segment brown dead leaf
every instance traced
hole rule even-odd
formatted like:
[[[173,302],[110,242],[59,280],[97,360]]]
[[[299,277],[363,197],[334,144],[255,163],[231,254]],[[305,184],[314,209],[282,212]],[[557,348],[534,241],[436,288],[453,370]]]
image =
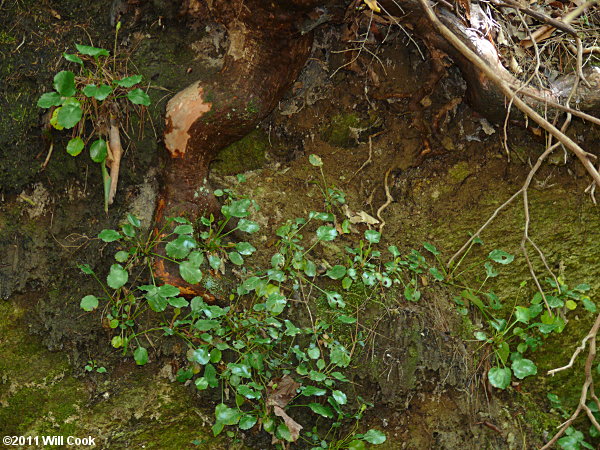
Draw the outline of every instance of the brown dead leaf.
[[[370,225],[374,225],[379,223],[379,220],[376,219],[368,214],[364,211],[354,212],[349,209],[347,205],[342,205],[342,209],[351,224],[364,223]]]
[[[267,406],[278,406],[284,409],[287,405],[296,394],[296,390],[300,387],[300,383],[295,382],[290,376],[286,375],[283,377],[271,380],[267,387]]]
[[[290,376],[286,375],[283,377],[271,380],[267,387],[267,399],[266,401],[267,407],[273,407],[273,411],[275,415],[282,418],[290,433],[291,441],[294,442],[299,438],[299,434],[303,427],[285,413],[284,407],[296,396],[296,391],[301,385],[295,381]],[[273,443],[280,443],[279,439],[273,436]]]
[[[290,432],[290,438],[292,442],[296,442],[299,437],[300,431],[304,428],[289,416],[287,414],[283,409],[276,405],[272,407],[275,415],[281,417],[284,421],[285,424]],[[272,439],[277,439],[274,435]]]

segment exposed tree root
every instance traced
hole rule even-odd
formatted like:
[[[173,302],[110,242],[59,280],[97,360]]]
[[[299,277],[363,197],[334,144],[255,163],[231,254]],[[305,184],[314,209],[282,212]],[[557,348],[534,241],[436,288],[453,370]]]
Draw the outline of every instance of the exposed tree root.
[[[299,10],[254,1],[209,3],[207,7],[213,19],[224,23],[228,30],[230,44],[223,69],[214,79],[196,82],[173,97],[167,105],[166,126],[164,141],[169,154],[165,164],[155,219],[156,230],[163,229],[166,217],[184,216],[193,221],[202,215],[211,213],[218,215],[220,209],[209,185],[209,166],[218,151],[246,135],[273,109],[287,88],[293,83],[308,57],[312,40],[310,33],[302,35],[295,26],[305,0],[300,2]],[[191,290],[183,281],[177,283],[170,262],[156,267],[158,277]],[[204,291],[199,287],[193,287],[197,290],[188,295],[203,295]],[[159,255],[164,252],[164,248],[158,248]]]

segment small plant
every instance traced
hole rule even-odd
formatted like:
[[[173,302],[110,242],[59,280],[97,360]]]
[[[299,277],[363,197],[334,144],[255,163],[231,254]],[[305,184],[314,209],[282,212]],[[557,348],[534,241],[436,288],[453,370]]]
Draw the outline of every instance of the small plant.
[[[95,360],[90,360],[86,365],[84,368],[87,372],[92,372],[94,371],[98,373],[105,373],[107,372],[106,368],[102,366],[98,366]]]
[[[120,130],[123,118],[132,105],[139,115],[143,115],[143,108],[150,105],[150,97],[138,86],[142,80],[142,75],[128,75],[125,64],[116,56],[118,31],[120,27],[120,21],[116,29],[113,57],[106,49],[76,44],[77,53],[72,54],[64,53],[63,56],[66,60],[79,66],[77,74],[70,70],[63,70],[55,75],[53,83],[54,91],[43,94],[38,101],[38,107],[51,110],[50,125],[57,130],[71,130],[71,138],[67,144],[66,149],[71,156],[78,156],[88,145],[90,158],[95,162],[100,164],[104,189],[104,206],[106,211],[113,201],[116,190],[122,149],[120,138]],[[106,167],[110,167],[110,176]]]
[[[566,450],[580,450],[581,448],[594,449],[595,447],[585,441],[585,437],[583,433],[572,426],[571,426],[565,430],[565,435],[556,441],[561,449]],[[547,397],[550,402],[552,408],[564,419],[568,419],[570,416],[563,407],[562,403],[558,395],[548,392]],[[600,413],[597,404],[593,401],[588,401],[587,406],[597,421],[600,419]],[[589,430],[589,434],[592,438],[596,438],[600,436],[600,434],[595,426],[591,423]]]
[[[446,277],[448,283],[460,289],[460,294],[454,297],[459,313],[466,316],[469,312],[469,304],[481,312],[484,320],[484,327],[474,332],[475,339],[491,348],[493,355],[493,363],[487,374],[488,380],[493,387],[507,389],[514,377],[520,380],[537,374],[537,367],[533,360],[525,357],[525,353],[536,351],[551,333],[562,333],[567,323],[566,315],[580,306],[592,313],[596,313],[597,307],[587,294],[590,289],[589,284],[580,284],[571,289],[562,277],[555,279],[546,279],[544,293],[536,292],[529,301],[520,304],[526,288],[526,281],[520,284],[520,296],[509,305],[491,290],[484,291],[485,284],[499,275],[498,268],[510,264],[514,261],[514,256],[502,250],[496,249],[489,252],[486,260],[474,264],[464,271],[457,273],[464,256]],[[466,273],[472,273],[483,265],[485,275],[477,288],[472,288],[466,280]],[[475,239],[473,245],[483,245],[481,239]]]
[[[256,268],[246,263],[257,250],[250,242],[233,240],[234,231],[251,235],[259,230],[259,225],[248,217],[259,207],[252,199],[236,196],[232,190],[219,190],[214,193],[223,199],[220,218],[203,217],[195,224],[181,217],[166,220],[174,231],[142,237],[140,220],[130,214],[120,230],[103,230],[98,236],[102,241],[120,246],[104,282],[87,264],[79,268],[97,279],[105,292],[101,298],[89,294],[80,301],[81,308],[90,312],[102,306],[105,327],[115,330],[110,343],[125,354],[130,353],[139,366],[150,361],[145,335],[179,339],[187,345],[186,362],[175,375],[177,381],[194,384],[198,390],[216,389],[223,395],[215,408],[214,435],[218,435],[231,426],[244,431],[258,427],[273,435],[274,442],[283,443],[303,440],[315,448],[363,448],[364,443],[381,444],[386,435],[375,429],[359,434],[359,423],[370,404],[348,390],[349,382],[345,371],[355,364],[357,352],[365,345],[363,333],[358,331],[355,305],[347,305],[346,297],[354,286],[369,292],[393,290],[396,301],[420,302],[427,285],[438,282],[461,291],[455,298],[460,314],[468,314],[470,305],[478,309],[485,319],[483,327],[475,331],[475,338],[493,351],[494,364],[487,374],[491,385],[503,389],[510,385],[513,375],[520,380],[537,372],[535,364],[524,355],[536,349],[550,332],[561,332],[565,325],[561,309],[572,310],[580,304],[591,312],[596,307],[585,293],[590,287],[582,284],[571,290],[559,279],[560,286],[550,281],[546,301],[561,314],[543,311],[541,294],[535,295],[528,306],[514,305],[509,308],[490,290],[482,290],[489,280],[498,276],[497,267],[513,262],[513,255],[494,249],[485,260],[459,273],[457,267],[447,271],[441,261],[439,249],[429,243],[422,244],[429,257],[414,249],[404,256],[393,244],[383,254],[379,248],[382,233],[367,228],[357,240],[347,221],[340,222],[334,212],[312,212],[284,223],[276,231],[275,251],[270,257],[270,267]],[[208,291],[218,277],[231,271],[241,279],[229,294],[220,293],[225,304],[208,304],[202,297],[184,298],[176,286],[158,283],[152,271],[154,258],[164,258],[178,266],[181,277],[190,284],[202,284]],[[353,242],[331,261],[320,260],[314,250],[341,237]],[[309,432],[291,416],[300,407],[330,424],[328,430],[314,426]],[[477,290],[468,286],[466,276],[482,265],[486,273]],[[326,305],[326,313],[314,316],[310,307],[316,303]],[[153,252],[157,244],[166,244],[164,257]],[[307,308],[309,315],[297,313],[299,308]]]
[[[327,183],[322,167],[323,165],[322,159],[318,155],[312,154],[309,157],[310,164],[319,168],[321,177],[321,184],[317,183],[322,193],[325,200],[325,207],[328,212],[332,212],[334,207],[338,207],[346,203],[344,192],[334,186]]]

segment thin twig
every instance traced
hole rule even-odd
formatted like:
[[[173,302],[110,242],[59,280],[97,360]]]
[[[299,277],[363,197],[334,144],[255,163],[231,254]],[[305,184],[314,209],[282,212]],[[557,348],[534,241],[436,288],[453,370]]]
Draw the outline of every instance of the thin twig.
[[[379,232],[381,233],[386,222],[381,215],[384,210],[394,201],[389,189],[388,180],[390,174],[394,167],[390,167],[386,172],[384,179],[384,186],[386,197],[386,202],[382,205],[381,205],[376,214],[381,223],[379,227]]]
[[[586,404],[588,393],[593,394],[593,386],[592,367],[596,353],[596,340],[600,324],[600,314],[598,314],[594,323],[587,336],[583,340],[581,345],[575,352],[569,364],[565,368],[571,367],[575,358],[583,349],[587,341],[589,341],[589,348],[584,370],[585,376],[585,380],[582,387],[579,403],[576,409],[566,422],[564,422],[559,430],[548,443],[543,446],[541,450],[550,449],[578,417],[582,409],[587,411],[589,409]],[[600,432],[600,426],[594,417],[593,424]],[[559,369],[556,369],[550,372],[556,373]],[[593,416],[593,414],[589,414],[588,417]]]

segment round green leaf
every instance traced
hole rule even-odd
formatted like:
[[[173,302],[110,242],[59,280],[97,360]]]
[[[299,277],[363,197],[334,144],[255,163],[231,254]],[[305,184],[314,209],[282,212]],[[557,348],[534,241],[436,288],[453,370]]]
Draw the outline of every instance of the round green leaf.
[[[488,379],[491,385],[495,387],[500,389],[504,389],[509,386],[512,376],[512,372],[510,368],[493,367],[489,370],[488,375]]]
[[[72,156],[76,156],[80,154],[84,147],[84,142],[80,137],[76,137],[71,139],[68,143],[66,148],[67,152],[68,153]]]
[[[208,388],[209,384],[208,385],[208,381],[205,377],[201,377],[195,380],[195,384],[198,390],[204,390]]]
[[[49,108],[53,106],[59,106],[62,102],[62,96],[56,92],[52,92],[48,93],[44,93],[39,99],[36,105],[41,108]]]
[[[251,234],[259,230],[259,225],[255,222],[245,219],[241,218],[238,224],[238,227],[240,230]]]
[[[501,250],[495,249],[490,252],[488,256],[492,261],[505,265],[510,263],[514,260],[514,256],[508,253]]]
[[[363,439],[368,442],[372,444],[377,445],[381,444],[386,441],[386,435],[382,432],[378,430],[374,429],[369,429],[368,432],[363,435]]]
[[[440,253],[435,246],[429,243],[425,242],[424,244],[423,242],[423,247],[427,250],[434,255],[439,255]]]
[[[247,256],[252,255],[256,250],[256,248],[249,243],[247,242],[238,242],[235,247],[238,253],[242,255]]]
[[[233,200],[229,205],[225,205],[220,209],[225,217],[232,217],[243,218],[249,215],[249,209],[251,205],[251,201],[248,199]]]
[[[331,392],[334,399],[339,405],[343,405],[347,403],[347,397],[345,393],[339,390],[335,390]]]
[[[228,254],[230,261],[236,265],[240,266],[244,264],[244,261],[242,256],[237,252],[232,252],[228,253]]]
[[[330,362],[340,367],[347,367],[350,363],[351,359],[347,349],[341,344],[338,344],[331,347],[330,354]]]
[[[340,315],[336,317],[336,319],[337,321],[345,324],[351,324],[356,323],[357,319],[355,317],[344,315]]]
[[[200,347],[192,351],[190,358],[189,357],[190,361],[195,362],[202,365],[206,365],[209,361],[210,359],[210,355],[206,347]]]
[[[118,336],[114,336],[111,340],[111,345],[115,348],[119,348],[123,346],[123,339],[121,336],[117,335]]]
[[[366,448],[365,444],[363,440],[355,439],[348,444],[348,450],[365,450]]]
[[[216,271],[220,269],[222,263],[221,258],[217,255],[209,255],[208,258],[209,264],[212,269]]]
[[[241,417],[239,421],[239,425],[238,425],[241,430],[248,430],[252,428],[256,423],[257,422],[257,418],[252,415],[246,414]]]
[[[109,56],[109,54],[108,50],[102,48],[98,48],[90,46],[78,44],[75,44],[76,47],[79,53],[86,55],[93,56],[91,57],[105,56]]]
[[[158,288],[158,293],[163,296],[166,297],[174,297],[179,295],[180,293],[180,289],[175,286],[168,284],[164,284]]]
[[[149,106],[151,102],[150,97],[141,89],[137,88],[127,93],[127,97],[132,103],[145,106]]]
[[[142,75],[134,75],[132,76],[126,77],[119,80],[115,83],[119,86],[127,88],[132,87],[142,81]]]
[[[127,261],[129,257],[129,253],[125,251],[118,251],[115,255],[115,260],[122,263]]]
[[[141,221],[135,215],[129,214],[128,213],[127,218],[128,221],[132,226],[140,228],[139,227],[141,226]]]
[[[84,87],[82,91],[87,97],[92,97],[100,101],[105,100],[112,91],[112,87],[104,84],[97,86],[94,84],[89,84]]]
[[[165,247],[166,252],[168,256],[172,258],[181,259],[185,258],[189,254],[192,249],[196,248],[197,244],[195,240],[191,236],[187,235],[180,235],[174,240],[168,243]]]
[[[78,104],[70,104],[65,104],[61,107],[57,109],[57,124],[64,128],[69,129],[73,128],[81,119],[83,114],[81,108]]]
[[[313,262],[309,260],[305,260],[304,265],[304,273],[309,277],[314,277],[316,274],[316,264]]]
[[[215,411],[216,422],[225,425],[233,425],[237,424],[240,418],[241,414],[237,409],[229,408],[226,404],[221,403],[216,406]]]
[[[198,251],[192,251],[188,256],[188,260],[193,267],[199,268],[200,266],[204,261],[204,255],[202,252]]]
[[[375,230],[366,230],[364,234],[365,235],[365,239],[371,243],[377,243],[380,241],[381,235],[382,234]]]
[[[281,294],[277,293],[273,293],[268,296],[266,303],[266,309],[274,315],[278,315],[284,310],[287,303],[285,296]]]
[[[122,235],[118,232],[114,230],[110,229],[104,229],[98,234],[98,238],[105,242],[110,243],[108,242],[113,242],[122,238]]]
[[[308,406],[312,411],[322,416],[330,419],[334,417],[333,411],[328,406],[319,404],[317,403],[310,403]]]
[[[271,259],[271,266],[274,268],[278,268],[282,267],[285,263],[285,256],[278,252],[273,255]]]
[[[148,361],[148,353],[146,348],[140,346],[135,349],[134,354],[134,358],[136,362],[137,365],[145,365]]]
[[[184,225],[179,225],[174,229],[174,233],[179,235],[184,234],[189,234],[187,235],[193,234],[194,229],[192,225],[188,224],[182,224]]]
[[[336,265],[329,269],[326,273],[326,275],[331,278],[335,280],[341,279],[341,278],[345,276],[346,272],[346,267],[341,265]]]
[[[432,276],[433,276],[435,280],[439,281],[443,281],[445,278],[444,276],[438,269],[434,267],[430,267],[429,271]]]
[[[312,155],[309,155],[309,160],[310,164],[317,167],[321,167],[323,164],[322,159],[318,156],[314,154],[310,154]]]
[[[317,229],[316,234],[319,239],[323,241],[332,241],[336,238],[338,234],[336,229],[330,226],[321,226]]]
[[[289,429],[285,423],[280,423],[277,428],[275,435],[278,439],[282,439],[286,441],[291,442],[293,441],[290,430]]]
[[[88,311],[88,312],[93,310],[98,307],[99,302],[98,298],[92,295],[87,295],[81,299],[80,306],[83,310]]]
[[[98,163],[102,163],[106,159],[107,155],[107,148],[106,141],[102,139],[97,139],[91,144],[90,149],[90,156],[93,161]]]
[[[195,267],[190,261],[185,261],[179,264],[179,271],[182,278],[187,282],[191,284],[197,284],[201,281],[202,277],[202,273],[199,268]]]
[[[65,97],[70,97],[76,94],[75,82],[75,76],[73,72],[69,71],[61,71],[54,76],[53,86],[57,92],[61,95]]]
[[[182,308],[186,307],[190,304],[189,303],[185,298],[181,297],[169,297],[167,300],[170,305],[176,308]]]
[[[125,285],[128,280],[128,273],[121,265],[117,264],[113,264],[110,269],[109,275],[107,277],[107,285],[113,289],[118,289]]]
[[[537,374],[537,366],[531,360],[523,358],[518,360],[514,361],[511,366],[515,376],[520,379],[533,375]]]
[[[320,356],[320,351],[319,347],[313,344],[311,344],[311,345],[307,350],[307,355],[312,359],[318,359]]]
[[[326,394],[328,390],[312,386],[307,386],[303,388],[302,387],[301,394],[304,396],[321,396]]]

